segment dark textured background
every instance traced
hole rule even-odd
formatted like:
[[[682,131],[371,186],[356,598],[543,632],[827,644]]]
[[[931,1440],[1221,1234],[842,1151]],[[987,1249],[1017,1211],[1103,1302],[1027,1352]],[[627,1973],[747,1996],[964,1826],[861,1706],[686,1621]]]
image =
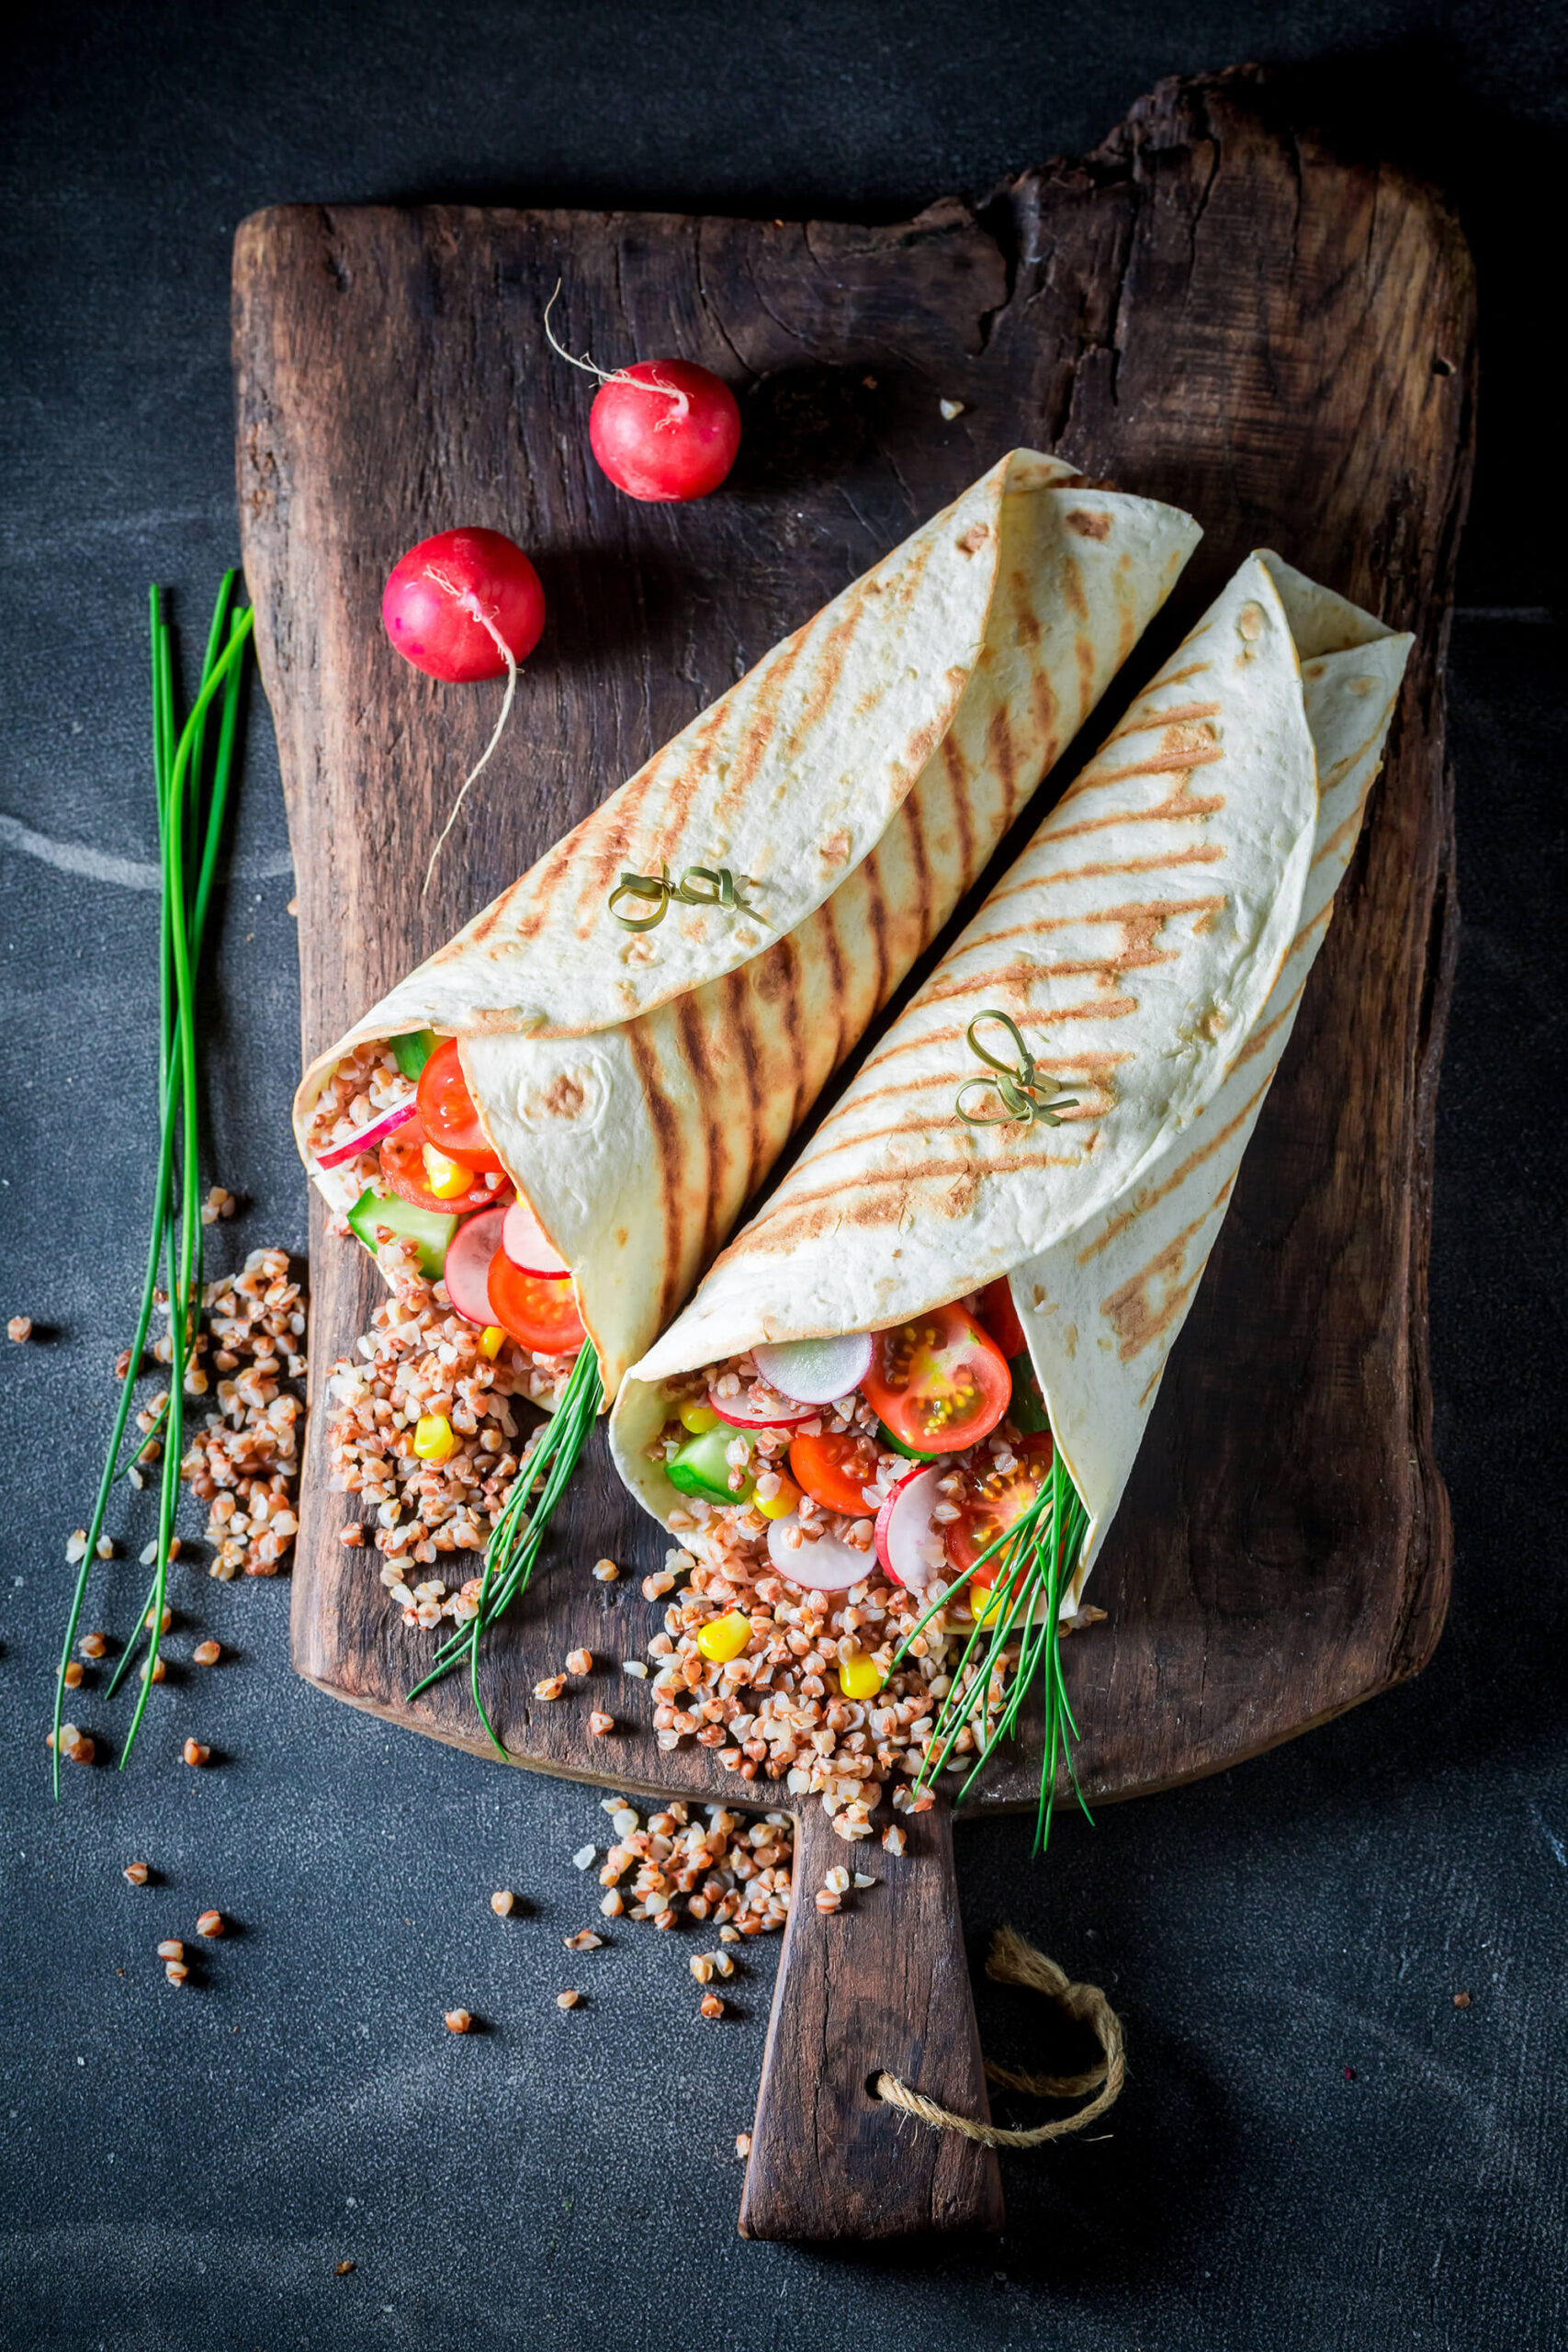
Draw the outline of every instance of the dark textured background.
[[[26,9],[0,70],[0,365],[7,420],[0,476],[6,1118],[0,1124],[6,1313],[53,1327],[45,1345],[0,1352],[11,1487],[0,1560],[0,2343],[93,2352],[549,2346],[1039,2346],[1077,2352],[1212,2352],[1214,2346],[1543,2346],[1566,2343],[1568,1763],[1561,1485],[1562,1238],[1563,663],[1560,377],[1540,346],[1554,307],[1568,90],[1556,6],[1256,5],[1138,0],[1063,6],[528,6],[333,4],[245,14],[176,5]],[[152,1116],[153,941],[143,620],[148,579],[168,582],[193,632],[234,545],[228,344],[229,244],[243,215],[273,200],[442,196],[890,217],[1098,138],[1156,77],[1251,55],[1289,62],[1345,127],[1440,179],[1461,208],[1483,272],[1483,449],[1450,673],[1465,929],[1439,1117],[1432,1322],[1438,1441],[1456,1510],[1456,1600],[1436,1663],[1420,1683],[1232,1776],[1062,1830],[1039,1871],[1018,1821],[960,1831],[960,1891],[974,1939],[1006,1917],[1113,1995],[1128,2021],[1134,2077],[1104,2137],[1007,2164],[1008,2238],[834,2256],[739,2242],[733,2133],[750,2121],[773,1950],[747,1946],[739,2020],[700,2029],[683,1947],[631,1927],[569,1965],[558,1939],[593,1913],[570,1852],[604,1834],[596,1796],[404,1739],[308,1691],[287,1670],[287,1587],[176,1576],[177,1654],[209,1629],[233,1662],[171,1682],[130,1772],[72,1772],[51,1810],[42,1747],[70,1527],[83,1520],[134,1289]],[[223,1246],[303,1239],[304,1193],[283,1115],[298,1057],[291,890],[270,725],[257,702],[209,1014],[213,1171],[254,1204]],[[214,1902],[241,1925],[182,1996],[165,1988],[151,1946]],[[987,2041],[1023,2054],[1035,2027],[1019,1996],[982,1991]],[[92,1616],[126,1618],[141,1574],[121,1565]],[[460,2000],[494,2030],[455,2041],[438,2017]],[[197,1775],[174,1758],[190,1730],[225,1759]],[[118,1871],[140,1851],[164,1883],[133,1894]],[[498,1924],[485,1898],[507,1883],[528,1914]],[[570,2018],[548,1996],[575,1979],[593,1998]]]

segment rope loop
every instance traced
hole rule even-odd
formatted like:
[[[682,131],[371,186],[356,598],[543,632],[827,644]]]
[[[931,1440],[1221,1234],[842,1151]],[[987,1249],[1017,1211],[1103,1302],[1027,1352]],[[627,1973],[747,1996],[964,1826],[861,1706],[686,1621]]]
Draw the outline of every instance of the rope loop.
[[[1036,2098],[1072,2098],[1098,2092],[1079,2111],[1025,2131],[1009,2131],[948,2110],[886,2071],[874,2082],[878,2097],[935,2130],[953,2130],[968,2140],[993,2148],[1032,2149],[1077,2132],[1105,2113],[1121,2095],[1126,2074],[1124,2038],[1122,2023],[1099,1985],[1070,1982],[1062,1969],[1011,1928],[1003,1927],[995,1933],[985,1973],[994,1981],[1024,1986],[1048,1997],[1067,2018],[1092,2030],[1102,2052],[1101,2062],[1088,2072],[1067,2076],[1030,2075],[984,2061],[987,2080]]]

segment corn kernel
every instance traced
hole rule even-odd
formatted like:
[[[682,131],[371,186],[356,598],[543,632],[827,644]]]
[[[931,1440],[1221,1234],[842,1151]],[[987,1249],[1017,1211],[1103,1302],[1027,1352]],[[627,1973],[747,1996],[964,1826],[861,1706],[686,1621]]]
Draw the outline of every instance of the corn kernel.
[[[759,1496],[754,1498],[755,1508],[767,1519],[775,1520],[786,1517],[797,1509],[801,1499],[801,1491],[787,1479],[782,1479],[778,1494],[765,1499]]]
[[[438,1464],[447,1459],[457,1449],[458,1442],[449,1421],[444,1414],[422,1415],[417,1423],[414,1439],[414,1453],[422,1459]]]
[[[717,1426],[720,1417],[706,1402],[693,1402],[681,1407],[679,1418],[683,1427],[694,1435],[703,1434]]]
[[[746,1648],[750,1637],[751,1626],[750,1617],[736,1610],[704,1625],[697,1634],[698,1648],[705,1657],[716,1663],[726,1663],[738,1657]]]
[[[458,1198],[470,1189],[474,1182],[473,1170],[464,1163],[447,1156],[427,1142],[423,1148],[426,1185],[438,1199],[448,1200]]]
[[[502,1327],[492,1325],[483,1328],[479,1342],[479,1351],[490,1359],[494,1360],[504,1343],[507,1334]]]
[[[845,1654],[841,1650],[839,1664],[839,1679],[841,1691],[846,1698],[856,1701],[866,1700],[875,1695],[883,1686],[883,1677],[870,1655],[857,1649]]]

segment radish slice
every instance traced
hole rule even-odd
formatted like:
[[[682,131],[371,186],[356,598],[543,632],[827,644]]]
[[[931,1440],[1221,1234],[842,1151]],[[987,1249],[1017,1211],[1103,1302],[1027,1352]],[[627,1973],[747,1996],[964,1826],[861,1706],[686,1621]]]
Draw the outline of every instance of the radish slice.
[[[942,1470],[938,1466],[913,1469],[890,1491],[878,1510],[874,1530],[875,1549],[880,1563],[894,1580],[909,1590],[922,1591],[939,1571],[945,1571],[948,1565],[942,1538],[931,1519]]]
[[[454,1309],[465,1320],[482,1329],[500,1323],[491,1301],[488,1285],[489,1266],[502,1244],[502,1227],[511,1211],[499,1207],[481,1211],[462,1220],[447,1250],[442,1274]]]
[[[788,1532],[798,1528],[798,1516],[795,1514],[770,1522],[768,1543],[772,1565],[791,1582],[807,1590],[838,1591],[874,1579],[877,1563],[872,1555],[827,1534],[792,1548],[787,1540]]]
[[[497,1246],[502,1249],[507,1258],[523,1272],[545,1278],[569,1277],[571,1269],[549,1243],[529,1205],[519,1196],[506,1212],[504,1226]]]
[[[711,1387],[707,1399],[710,1408],[725,1423],[739,1429],[793,1429],[812,1419],[818,1408],[795,1405],[793,1400],[776,1396],[772,1403],[757,1403],[747,1394],[723,1398]]]
[[[417,1109],[417,1099],[411,1096],[408,1101],[381,1114],[344,1142],[316,1155],[318,1166],[324,1170],[347,1163],[363,1152],[376,1148],[412,1119]]]
[[[869,1334],[852,1334],[753,1347],[752,1354],[762,1378],[787,1398],[809,1405],[831,1404],[859,1387],[872,1364],[873,1342]]]

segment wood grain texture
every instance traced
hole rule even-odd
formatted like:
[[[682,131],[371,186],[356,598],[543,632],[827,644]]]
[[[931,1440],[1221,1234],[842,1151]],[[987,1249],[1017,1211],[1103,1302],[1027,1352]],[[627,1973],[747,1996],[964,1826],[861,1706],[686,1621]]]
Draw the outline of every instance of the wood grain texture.
[[[800,1893],[785,1932],[740,2214],[741,2233],[758,2238],[879,2237],[964,2226],[1000,2232],[1004,2215],[996,2155],[957,2135],[914,2125],[875,2097],[869,2085],[886,2068],[957,2112],[989,2121],[989,2107],[952,1871],[952,1815],[945,1806],[908,1820],[907,1855],[896,1862],[879,1849],[847,1849],[818,1804],[810,1804],[797,1817],[794,1883]],[[841,1911],[823,1917],[812,1900],[829,1870],[859,1861],[880,1883],[845,1896]]]
[[[235,253],[240,500],[262,670],[277,726],[299,890],[304,1051],[316,1052],[771,645],[1014,443],[1060,451],[1096,477],[1190,506],[1208,532],[1171,608],[1131,665],[1141,678],[1252,546],[1263,544],[1418,637],[1385,768],[1325,948],[1090,1596],[1111,1619],[1066,1651],[1085,1790],[1099,1802],[1165,1787],[1254,1755],[1418,1670],[1440,1632],[1450,1569],[1447,1500],[1432,1453],[1425,1331],[1432,1119],[1455,938],[1451,794],[1443,759],[1442,655],[1473,438],[1473,290],[1467,250],[1438,200],[1394,172],[1349,163],[1277,111],[1268,82],[1243,73],[1160,86],[1092,158],[1023,173],[976,216],[950,201],[897,228],[538,212],[284,209],[245,222]],[[614,1670],[655,1628],[633,1580],[660,1561],[665,1539],[624,1497],[596,1441],[525,1611],[491,1647],[489,1700],[515,1761],[612,1786],[735,1799],[739,1789],[705,1750],[655,1751],[648,1692]],[[418,897],[428,844],[494,718],[492,691],[445,689],[400,664],[378,630],[380,582],[408,543],[459,520],[505,527],[536,556],[551,607],[508,738],[471,797],[428,901]],[[695,508],[640,508],[610,490],[588,457],[584,382],[544,352],[537,319],[558,276],[567,286],[566,335],[606,362],[677,348],[726,374],[741,398],[747,441],[732,484]],[[366,1554],[343,1552],[313,1416],[294,1594],[295,1663],[323,1689],[438,1737],[489,1753],[456,1682],[405,1706],[412,1660]],[[853,2125],[881,2154],[848,2209],[819,2162],[796,2167],[793,2204],[756,2208],[792,2234],[988,2218],[991,2187],[904,2184],[910,2142],[875,2114]],[[761,2119],[799,2128],[783,2072],[843,1953],[843,1924],[797,1914],[781,1976]],[[312,1204],[313,1377],[367,1326],[378,1279],[360,1252],[325,1241]],[[601,1662],[580,1702],[536,1705],[532,1683],[580,1642]],[[1038,1761],[1026,1742],[976,1800],[985,1809],[1029,1803]],[[958,2000],[932,2050],[973,2035],[965,1987]],[[584,1573],[605,1552],[629,1573],[606,1589]],[[587,1734],[590,1703],[618,1718],[608,1742]],[[834,1999],[864,1998],[853,1968]]]

